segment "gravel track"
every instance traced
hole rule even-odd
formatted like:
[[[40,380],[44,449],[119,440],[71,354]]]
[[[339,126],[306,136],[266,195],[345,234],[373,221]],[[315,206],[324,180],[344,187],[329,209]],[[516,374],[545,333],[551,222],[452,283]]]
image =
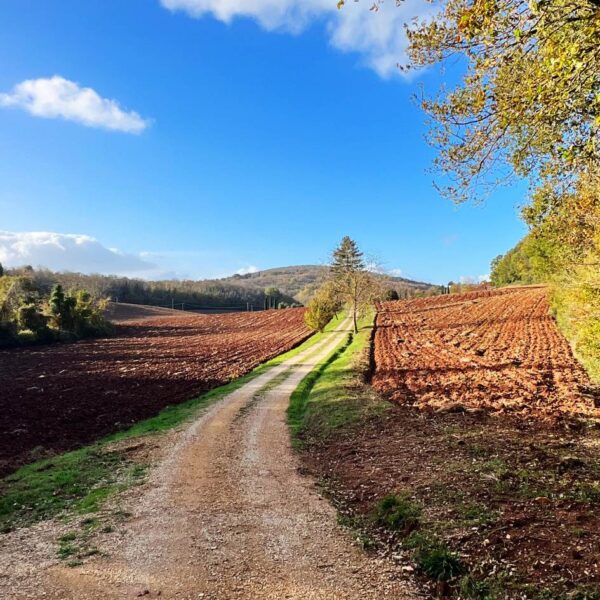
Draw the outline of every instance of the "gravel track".
[[[416,598],[420,597],[400,575],[390,561],[373,559],[364,554],[337,525],[335,509],[317,493],[314,481],[298,473],[299,462],[291,449],[285,414],[290,395],[304,376],[339,344],[350,328],[348,319],[318,344],[264,373],[220,401],[182,432],[171,438],[171,445],[145,485],[130,491],[126,504],[133,514],[126,536],[121,536],[109,553],[75,568],[56,565],[37,575],[44,598],[71,600],[133,598],[137,596],[186,599],[270,598],[325,599]]]

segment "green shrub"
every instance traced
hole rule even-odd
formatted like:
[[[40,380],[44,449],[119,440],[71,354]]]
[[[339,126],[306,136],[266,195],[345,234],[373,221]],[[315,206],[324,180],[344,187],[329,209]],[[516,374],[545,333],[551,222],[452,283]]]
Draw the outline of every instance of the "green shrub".
[[[29,344],[34,343],[38,341],[37,333],[29,329],[24,329],[17,332],[17,339],[19,343],[24,344]]]
[[[465,569],[458,555],[450,550],[445,543],[432,537],[422,535],[418,533],[412,533],[403,544],[408,548],[414,549],[414,559],[420,569],[430,578],[437,581],[449,581],[464,573]]]
[[[37,331],[46,327],[47,320],[34,303],[28,303],[20,306],[17,310],[17,323],[20,329],[25,330]]]
[[[62,332],[68,332],[79,338],[106,335],[112,332],[111,324],[104,318],[103,313],[105,302],[94,299],[90,293],[84,290],[73,290],[65,293],[61,285],[57,285],[53,288],[48,304],[54,321],[58,329]]]
[[[409,533],[418,527],[421,511],[418,505],[406,498],[391,494],[381,499],[376,506],[374,513],[375,519],[378,524],[391,530],[401,532],[406,534]]]
[[[458,555],[450,551],[448,547],[442,543],[419,549],[416,556],[417,563],[426,575],[432,579],[439,581],[447,581],[459,575],[463,572],[463,567]]]
[[[494,597],[487,582],[483,581],[479,581],[470,575],[466,575],[461,579],[459,588],[461,597],[470,600],[492,600]]]

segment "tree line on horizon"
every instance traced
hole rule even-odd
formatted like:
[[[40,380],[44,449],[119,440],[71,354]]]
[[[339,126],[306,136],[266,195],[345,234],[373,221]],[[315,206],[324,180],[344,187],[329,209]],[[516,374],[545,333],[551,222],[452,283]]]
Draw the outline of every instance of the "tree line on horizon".
[[[297,305],[295,299],[273,287],[264,289],[244,287],[224,281],[214,280],[199,281],[187,280],[168,280],[150,281],[113,275],[91,274],[84,274],[72,272],[56,272],[46,269],[36,269],[28,266],[17,269],[6,270],[12,274],[30,277],[40,289],[47,293],[58,283],[65,289],[84,289],[96,298],[105,298],[117,302],[179,308],[183,306],[192,309],[228,309],[245,310],[251,307],[255,310],[259,310]]]

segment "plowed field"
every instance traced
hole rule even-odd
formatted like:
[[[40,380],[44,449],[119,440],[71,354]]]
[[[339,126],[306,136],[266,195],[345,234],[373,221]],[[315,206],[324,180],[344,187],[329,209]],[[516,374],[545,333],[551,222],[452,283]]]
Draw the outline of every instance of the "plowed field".
[[[115,337],[0,352],[0,473],[7,473],[15,467],[36,457],[73,448],[155,414],[166,405],[178,403],[248,372],[260,363],[290,349],[308,337],[309,331],[303,321],[303,309],[202,316],[163,317],[120,325]]]
[[[379,308],[375,338],[375,368],[372,381],[376,389],[395,401],[432,409],[466,408],[555,418],[569,415],[598,416],[585,372],[573,357],[569,344],[557,329],[554,319],[550,315],[546,289],[541,286],[488,290],[403,301],[383,303]]]

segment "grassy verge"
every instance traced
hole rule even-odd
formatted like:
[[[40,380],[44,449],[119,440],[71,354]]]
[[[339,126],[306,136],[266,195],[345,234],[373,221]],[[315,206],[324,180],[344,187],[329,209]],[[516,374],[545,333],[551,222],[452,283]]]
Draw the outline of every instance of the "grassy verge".
[[[268,361],[247,374],[229,383],[183,403],[166,407],[156,416],[139,422],[128,429],[111,435],[91,445],[27,465],[0,481],[0,532],[5,532],[56,516],[66,511],[78,514],[84,514],[98,512],[107,498],[141,480],[148,465],[138,459],[129,451],[121,451],[114,448],[118,443],[164,432],[179,426],[195,418],[201,411],[273,367],[314,346],[339,325],[341,318],[332,320],[323,333],[317,333],[295,348]]]
[[[372,398],[373,402],[365,403],[363,395],[355,394],[353,390],[362,389],[362,377],[368,365],[368,356],[366,352],[372,330],[373,315],[368,315],[359,322],[359,331],[356,335],[350,334],[314,369],[301,382],[292,395],[287,414],[294,447],[300,447],[331,434],[336,428],[356,422],[370,415],[378,414],[388,408],[388,404],[378,399]]]

